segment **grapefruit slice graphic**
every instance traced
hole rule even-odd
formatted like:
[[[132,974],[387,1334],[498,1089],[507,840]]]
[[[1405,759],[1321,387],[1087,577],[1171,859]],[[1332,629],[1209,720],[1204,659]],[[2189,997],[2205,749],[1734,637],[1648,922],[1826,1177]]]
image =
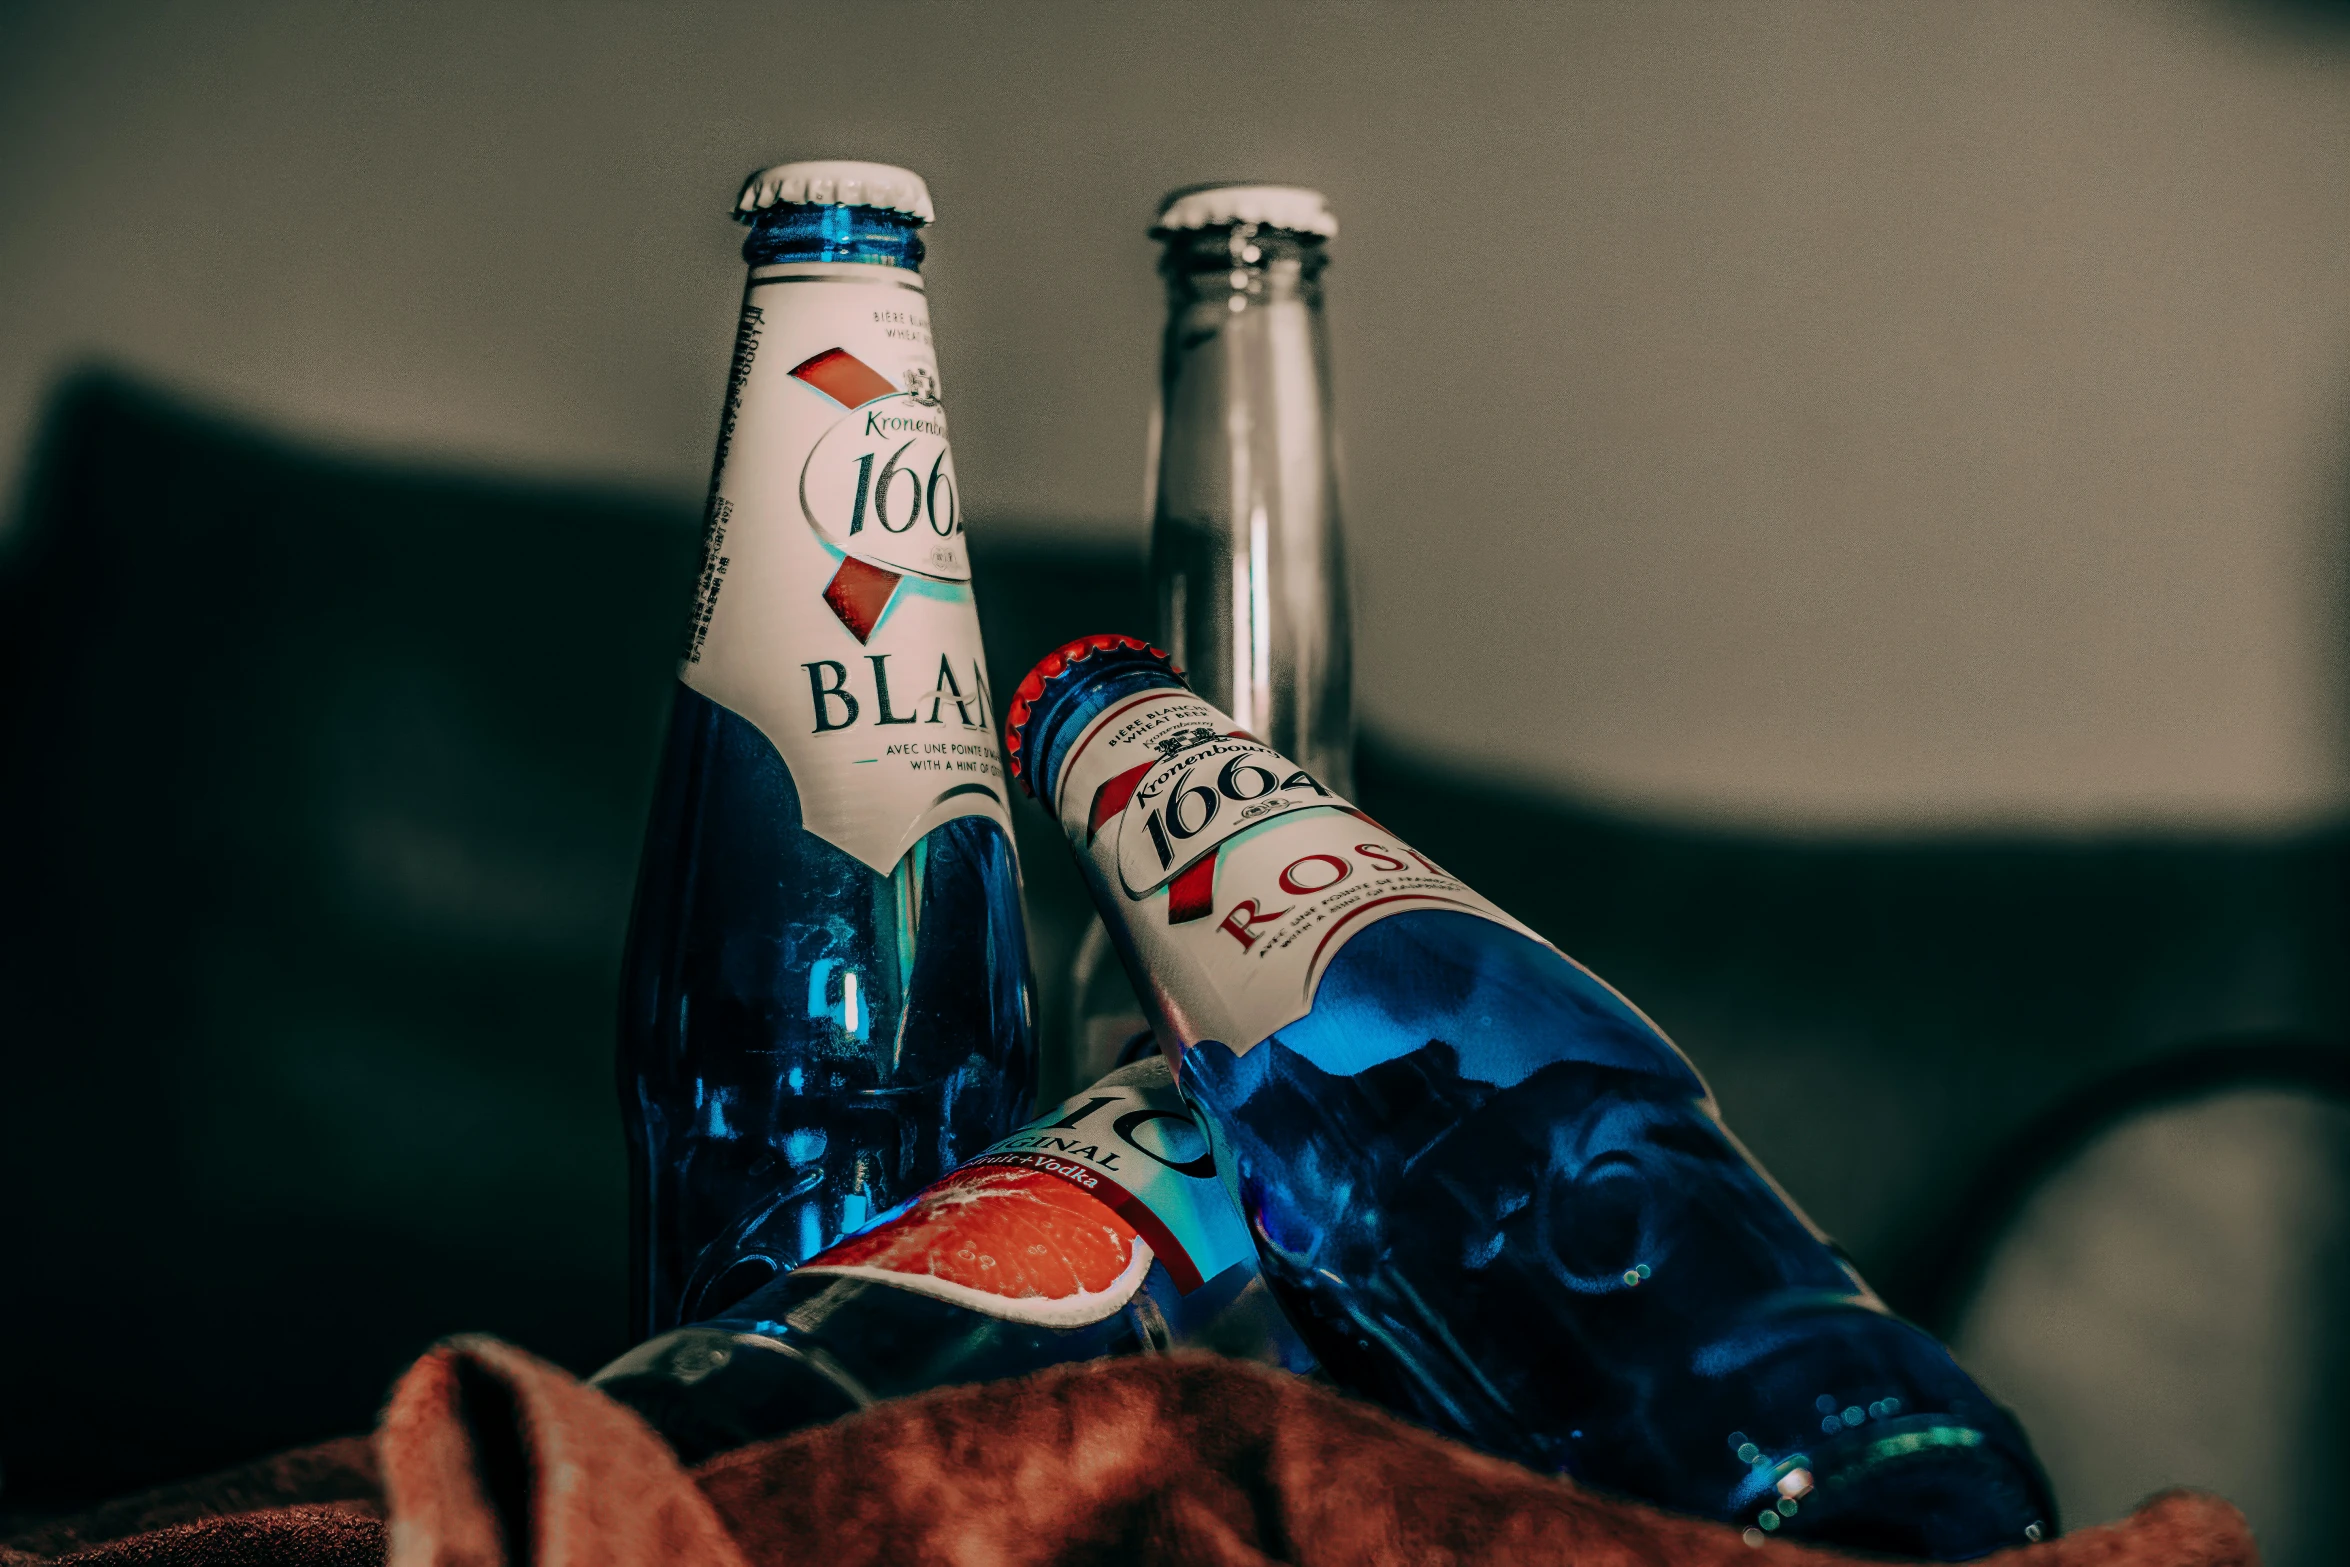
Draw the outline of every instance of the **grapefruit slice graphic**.
[[[1102,1202],[1063,1178],[1032,1169],[999,1166],[960,1170],[927,1189],[900,1217],[830,1248],[797,1270],[801,1273],[869,1278],[1002,1319],[1063,1328],[1097,1322],[1127,1304],[1149,1270],[1154,1254],[1135,1228]]]

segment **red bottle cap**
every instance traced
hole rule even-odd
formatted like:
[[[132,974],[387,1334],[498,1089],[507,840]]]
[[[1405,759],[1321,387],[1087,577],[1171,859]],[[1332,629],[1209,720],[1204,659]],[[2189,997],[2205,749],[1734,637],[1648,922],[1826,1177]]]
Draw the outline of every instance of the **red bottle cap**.
[[[1123,650],[1142,652],[1163,662],[1180,677],[1168,654],[1143,640],[1120,634],[1101,633],[1078,638],[1049,654],[1031,669],[1014,693],[1005,728],[1005,751],[1008,767],[1032,798],[1036,795],[1033,781],[1023,764],[1024,732],[1036,702],[1041,699],[1046,683],[1079,662],[1101,652]]]

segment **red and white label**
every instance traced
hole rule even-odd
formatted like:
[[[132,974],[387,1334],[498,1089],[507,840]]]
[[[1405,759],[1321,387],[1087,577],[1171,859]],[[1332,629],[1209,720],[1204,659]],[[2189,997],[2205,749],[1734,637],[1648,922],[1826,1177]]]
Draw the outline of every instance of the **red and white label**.
[[[706,527],[705,556],[681,679],[753,723],[779,748],[799,793],[804,826],[885,875],[927,831],[956,816],[981,814],[1011,828],[974,603],[960,501],[921,278],[902,268],[861,264],[798,264],[756,268],[749,281],[731,371]]]
[[[837,1244],[798,1269],[798,1273],[868,1278],[995,1317],[1066,1329],[1097,1321],[1126,1306],[1148,1273],[1154,1254],[1133,1223],[1058,1172],[1006,1165],[961,1168],[927,1189],[899,1217]]]
[[[904,1211],[812,1258],[799,1273],[869,1278],[1003,1319],[1067,1329],[1099,1320],[1126,1306],[1156,1260],[1183,1294],[1253,1256],[1253,1244],[1218,1177],[1208,1141],[1175,1088],[1169,1062],[1155,1058],[1118,1070],[1028,1124],[924,1190]]]
[[[1381,919],[1418,909],[1467,912],[1541,939],[1266,745],[1242,733],[1210,704],[1187,691],[1145,692],[1099,715],[1062,762],[1056,809],[1105,910],[1120,910],[1122,931],[1151,980],[1147,1001],[1160,1039],[1184,1046],[1213,1038],[1242,1053],[1310,1010],[1320,977],[1346,940]]]

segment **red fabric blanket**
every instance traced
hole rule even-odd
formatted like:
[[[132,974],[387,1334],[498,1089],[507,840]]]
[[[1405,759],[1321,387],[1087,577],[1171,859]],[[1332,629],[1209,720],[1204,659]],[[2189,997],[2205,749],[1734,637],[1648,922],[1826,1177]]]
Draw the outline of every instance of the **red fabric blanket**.
[[[1595,1494],[1474,1453],[1296,1379],[1229,1362],[1183,1356],[1071,1367],[1004,1384],[941,1390],[682,1470],[664,1444],[630,1412],[531,1355],[491,1339],[446,1343],[421,1359],[397,1385],[372,1444],[347,1439],[53,1524],[0,1546],[0,1567],[68,1560],[80,1567],[508,1567],[894,1567],[936,1562],[991,1567],[1216,1567],[1570,1563],[1577,1567],[1826,1567],[1850,1559],[1777,1541],[1750,1548],[1736,1531]],[[2181,1492],[2155,1498],[2127,1520],[1991,1559],[2015,1567],[2252,1567],[2258,1559],[2243,1517],[2219,1499]]]

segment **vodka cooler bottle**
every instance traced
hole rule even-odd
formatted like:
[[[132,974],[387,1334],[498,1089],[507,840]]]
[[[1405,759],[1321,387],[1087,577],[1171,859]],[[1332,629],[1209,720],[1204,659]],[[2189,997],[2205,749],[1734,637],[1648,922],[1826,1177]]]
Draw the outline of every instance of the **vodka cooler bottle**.
[[[1168,297],[1152,465],[1154,492],[1151,556],[1160,637],[1196,692],[1232,715],[1236,723],[1344,794],[1352,789],[1351,649],[1346,576],[1335,467],[1322,277],[1336,223],[1320,193],[1294,187],[1226,184],[1178,190],[1166,199],[1154,225]],[[1072,1083],[1089,1081],[1128,1054],[1151,1048],[1140,1004],[1098,919],[1080,941],[1072,977]]]
[[[1163,655],[1128,637],[1092,637],[1059,650],[1031,673],[1011,702],[1007,751],[1014,770],[1059,819],[1259,1249],[1263,1277],[1307,1346],[1338,1381],[1440,1430],[1518,1461],[1752,1531],[1886,1553],[1962,1559],[2040,1538],[2054,1525],[2050,1493],[2021,1432],[1925,1332],[1891,1315],[1726,1131],[1697,1072],[1648,1020],[1614,991],[1184,686]]]
[[[938,1181],[908,1206],[701,1323],[678,1328],[640,1345],[596,1374],[593,1384],[641,1413],[689,1463],[924,1388],[1014,1376],[1071,1360],[1199,1347],[1305,1370],[1309,1363],[1260,1283],[1254,1250],[1164,1061],[1154,1057],[1111,1074]]]
[[[714,1313],[913,1193],[1017,1124],[1033,1104],[1036,1053],[1018,876],[920,262],[931,199],[918,176],[880,164],[790,163],[753,176],[738,201],[750,267],[715,459],[702,567],[639,877],[625,966],[618,1076],[632,1159],[632,1315],[639,1337]]]

